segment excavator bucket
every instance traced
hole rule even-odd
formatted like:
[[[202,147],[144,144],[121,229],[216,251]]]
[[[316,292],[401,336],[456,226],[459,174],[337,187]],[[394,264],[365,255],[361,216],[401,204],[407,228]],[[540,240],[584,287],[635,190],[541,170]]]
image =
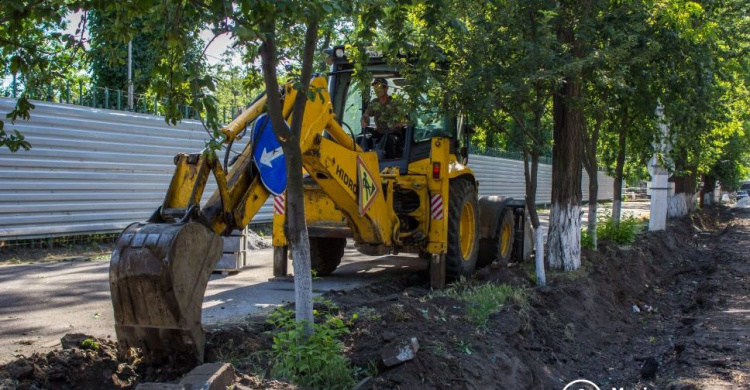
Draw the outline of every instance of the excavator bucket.
[[[201,363],[204,357],[205,337],[201,324],[201,312],[204,293],[210,276],[221,255],[222,239],[204,226],[195,222],[173,224],[159,223],[135,223],[126,228],[117,241],[110,263],[110,285],[114,311],[116,333],[122,352],[132,347],[139,348],[146,359],[152,362],[167,362],[189,364]]]

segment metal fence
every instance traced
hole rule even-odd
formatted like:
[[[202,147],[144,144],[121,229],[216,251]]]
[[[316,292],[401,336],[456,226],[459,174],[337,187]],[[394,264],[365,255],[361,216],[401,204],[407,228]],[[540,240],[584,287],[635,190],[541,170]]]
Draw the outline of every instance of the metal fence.
[[[480,195],[492,195],[499,194],[519,198],[525,196],[525,181],[522,161],[500,158],[489,156],[471,154],[469,158],[469,165],[474,171],[480,183],[479,190]],[[551,201],[552,165],[539,163],[537,176],[537,204],[549,204]],[[614,191],[613,186],[614,180],[601,171],[597,171],[599,189],[598,194],[599,200],[612,200]],[[584,201],[588,201],[588,192],[589,178],[584,170],[582,177],[582,193]]]
[[[186,120],[175,126],[168,126],[162,117],[156,116],[54,103],[34,101],[35,107],[28,122],[20,120],[14,125],[6,121],[6,130],[16,129],[23,133],[34,148],[12,154],[6,149],[0,149],[0,240],[11,240],[121,231],[129,223],[146,220],[162,201],[174,169],[173,156],[180,152],[200,151],[208,136],[199,122]],[[481,155],[470,155],[471,165],[481,183],[480,194],[501,194],[519,197],[524,195],[523,162]],[[539,203],[549,203],[551,166],[539,164]],[[612,180],[600,173],[600,199],[612,198]],[[272,210],[268,202],[253,219],[255,223],[271,221]],[[12,110],[16,100],[0,97],[0,113],[6,113]],[[207,195],[215,190],[215,185],[209,181]],[[233,147],[239,152],[244,145],[240,142]],[[587,179],[584,174],[584,194],[587,194]]]

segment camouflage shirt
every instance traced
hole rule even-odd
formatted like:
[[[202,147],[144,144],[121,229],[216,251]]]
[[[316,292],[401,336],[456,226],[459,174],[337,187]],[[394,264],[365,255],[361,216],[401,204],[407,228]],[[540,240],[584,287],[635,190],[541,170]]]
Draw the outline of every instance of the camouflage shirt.
[[[387,134],[396,130],[397,130],[396,125],[404,121],[401,111],[397,105],[393,103],[393,98],[389,95],[384,103],[377,98],[372,100],[367,107],[363,116],[364,121],[368,123],[371,116],[375,117],[376,131],[381,134]]]

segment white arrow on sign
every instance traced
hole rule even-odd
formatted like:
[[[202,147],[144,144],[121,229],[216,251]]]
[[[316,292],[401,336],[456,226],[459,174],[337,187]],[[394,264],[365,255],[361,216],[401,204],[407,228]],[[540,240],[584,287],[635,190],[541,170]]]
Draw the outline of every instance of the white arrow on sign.
[[[269,152],[268,152],[266,148],[264,147],[260,160],[260,163],[267,166],[272,168],[272,161],[282,156],[283,156],[283,152],[282,147],[279,147]]]

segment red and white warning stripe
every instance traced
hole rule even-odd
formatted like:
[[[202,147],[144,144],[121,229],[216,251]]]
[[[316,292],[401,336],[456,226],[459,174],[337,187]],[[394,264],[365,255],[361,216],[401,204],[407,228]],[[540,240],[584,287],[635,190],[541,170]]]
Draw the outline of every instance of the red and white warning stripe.
[[[431,218],[435,220],[441,220],[443,217],[443,197],[439,194],[432,194],[431,197]]]
[[[285,213],[285,194],[280,194],[282,195],[276,196],[274,197],[273,202],[273,207],[274,215],[284,215]]]

